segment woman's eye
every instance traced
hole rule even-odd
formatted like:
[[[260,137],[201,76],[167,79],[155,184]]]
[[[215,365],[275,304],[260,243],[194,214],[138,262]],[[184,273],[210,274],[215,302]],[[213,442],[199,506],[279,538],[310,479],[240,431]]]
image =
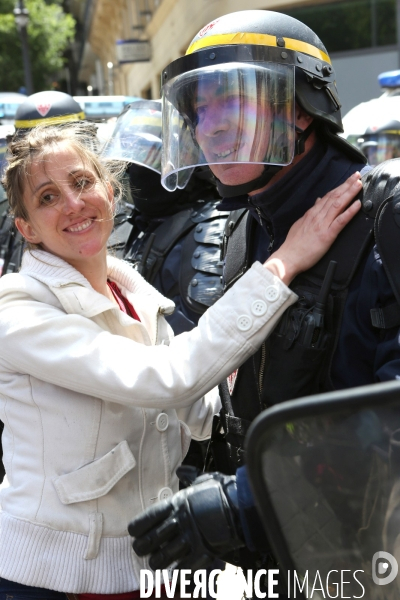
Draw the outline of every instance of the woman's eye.
[[[50,205],[56,203],[58,199],[58,195],[56,194],[49,193],[42,195],[40,198],[40,204],[43,205]]]
[[[87,178],[84,177],[76,179],[75,183],[77,187],[81,190],[84,190],[89,188],[92,184],[91,180]]]

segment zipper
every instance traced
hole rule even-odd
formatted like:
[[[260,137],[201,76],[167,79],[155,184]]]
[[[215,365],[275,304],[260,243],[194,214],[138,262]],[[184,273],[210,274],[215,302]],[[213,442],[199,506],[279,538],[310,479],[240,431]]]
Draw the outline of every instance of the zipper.
[[[270,222],[268,221],[266,221],[266,229],[270,238],[270,241],[268,249],[269,254],[271,255],[272,253],[273,248],[274,244],[274,236],[272,227]]]
[[[255,209],[259,218],[260,223],[261,227],[265,228],[270,238],[270,241],[268,249],[269,254],[271,254],[273,249],[274,243],[274,236],[272,227],[270,222],[264,218],[264,220],[260,209],[260,208],[256,206],[252,203],[251,197],[248,197],[248,203],[252,205]]]
[[[261,226],[263,227],[263,221],[260,209],[257,207],[255,207],[260,221]]]
[[[248,196],[248,204],[249,204],[254,207],[258,215],[260,222],[260,224],[263,228],[263,220],[261,212],[259,208],[260,207],[258,207],[254,205],[250,196]]]

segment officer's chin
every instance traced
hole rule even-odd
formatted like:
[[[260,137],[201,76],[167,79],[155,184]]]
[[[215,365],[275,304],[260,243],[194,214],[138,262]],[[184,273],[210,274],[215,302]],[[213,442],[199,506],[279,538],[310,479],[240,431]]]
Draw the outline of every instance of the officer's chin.
[[[219,181],[225,185],[235,186],[236,185],[241,185],[259,177],[263,173],[264,165],[257,164],[235,163],[227,163],[223,164],[217,164],[209,165],[212,171]]]

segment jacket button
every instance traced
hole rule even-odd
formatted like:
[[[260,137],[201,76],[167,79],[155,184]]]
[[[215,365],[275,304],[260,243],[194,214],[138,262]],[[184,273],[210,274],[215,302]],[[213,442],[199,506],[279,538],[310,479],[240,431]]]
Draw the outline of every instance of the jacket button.
[[[247,331],[251,328],[252,324],[252,319],[248,316],[246,315],[242,315],[237,318],[237,326],[240,331]]]
[[[267,309],[267,304],[262,300],[257,300],[255,301],[254,301],[251,307],[251,311],[253,315],[258,316],[262,316],[266,313]]]
[[[157,416],[156,423],[156,427],[159,432],[163,432],[164,431],[168,428],[169,422],[168,415],[165,413],[161,413]]]
[[[267,299],[269,302],[273,302],[277,300],[279,296],[279,291],[277,287],[273,285],[266,287],[265,295]]]
[[[173,493],[171,489],[167,487],[164,487],[159,491],[158,496],[159,501],[166,500],[172,497]]]

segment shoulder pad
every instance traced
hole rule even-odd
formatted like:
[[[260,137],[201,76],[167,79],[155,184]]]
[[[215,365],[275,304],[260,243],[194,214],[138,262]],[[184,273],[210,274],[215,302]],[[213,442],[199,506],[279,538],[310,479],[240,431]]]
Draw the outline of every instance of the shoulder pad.
[[[394,279],[390,276],[389,271],[394,275],[398,269],[393,267],[389,268],[390,263],[400,252],[400,196],[398,192],[400,180],[400,159],[394,159],[380,164],[366,173],[362,178],[363,188],[359,197],[362,204],[362,209],[345,228],[325,255],[307,274],[310,280],[317,282],[322,282],[330,260],[334,260],[338,263],[332,286],[333,289],[342,290],[348,286],[358,266],[373,242],[372,232],[375,232],[375,241],[393,289],[395,293]],[[400,297],[400,272],[399,274],[398,291]],[[396,226],[396,210],[398,210],[398,226]],[[390,205],[393,209],[388,211]],[[399,245],[397,249],[397,238]],[[399,199],[394,201],[394,197]]]
[[[215,211],[215,216],[197,223],[185,240],[183,248],[179,282],[182,300],[190,309],[199,314],[203,313],[207,307],[211,306],[222,294],[223,289],[221,280],[223,264],[220,257],[223,234],[227,213]],[[213,210],[201,212],[204,214],[213,215]]]
[[[220,216],[224,216],[225,218],[229,215],[229,211],[220,211],[215,208],[222,202],[219,200],[217,201],[207,203],[200,209],[193,210],[191,217],[194,223],[200,223]]]
[[[377,190],[375,194],[380,193],[381,200],[375,221],[375,241],[387,276],[397,301],[400,305],[400,271],[398,259],[400,252],[400,159],[394,159],[383,163],[377,167],[385,167],[385,175],[390,169],[390,176],[383,179],[383,181],[376,181]]]
[[[222,215],[219,215],[220,218],[209,222],[203,222],[197,225],[194,232],[194,237],[195,241],[200,243],[209,244],[219,245],[222,239],[222,236],[225,226],[226,217]]]
[[[378,165],[367,173],[362,177],[363,185],[363,190],[360,198],[362,202],[362,209],[365,214],[372,219],[375,219],[380,206],[386,201],[393,196],[394,192],[400,181],[400,159],[393,159],[384,162]],[[400,219],[400,209],[398,218]]]
[[[213,273],[222,276],[223,263],[220,259],[220,254],[221,254],[219,245],[199,245],[194,252],[191,261],[191,265],[195,271],[200,271],[206,273]]]
[[[204,307],[209,307],[217,301],[222,296],[223,288],[221,280],[221,276],[215,275],[215,276],[200,272],[199,271],[191,281],[188,290],[188,298]]]

